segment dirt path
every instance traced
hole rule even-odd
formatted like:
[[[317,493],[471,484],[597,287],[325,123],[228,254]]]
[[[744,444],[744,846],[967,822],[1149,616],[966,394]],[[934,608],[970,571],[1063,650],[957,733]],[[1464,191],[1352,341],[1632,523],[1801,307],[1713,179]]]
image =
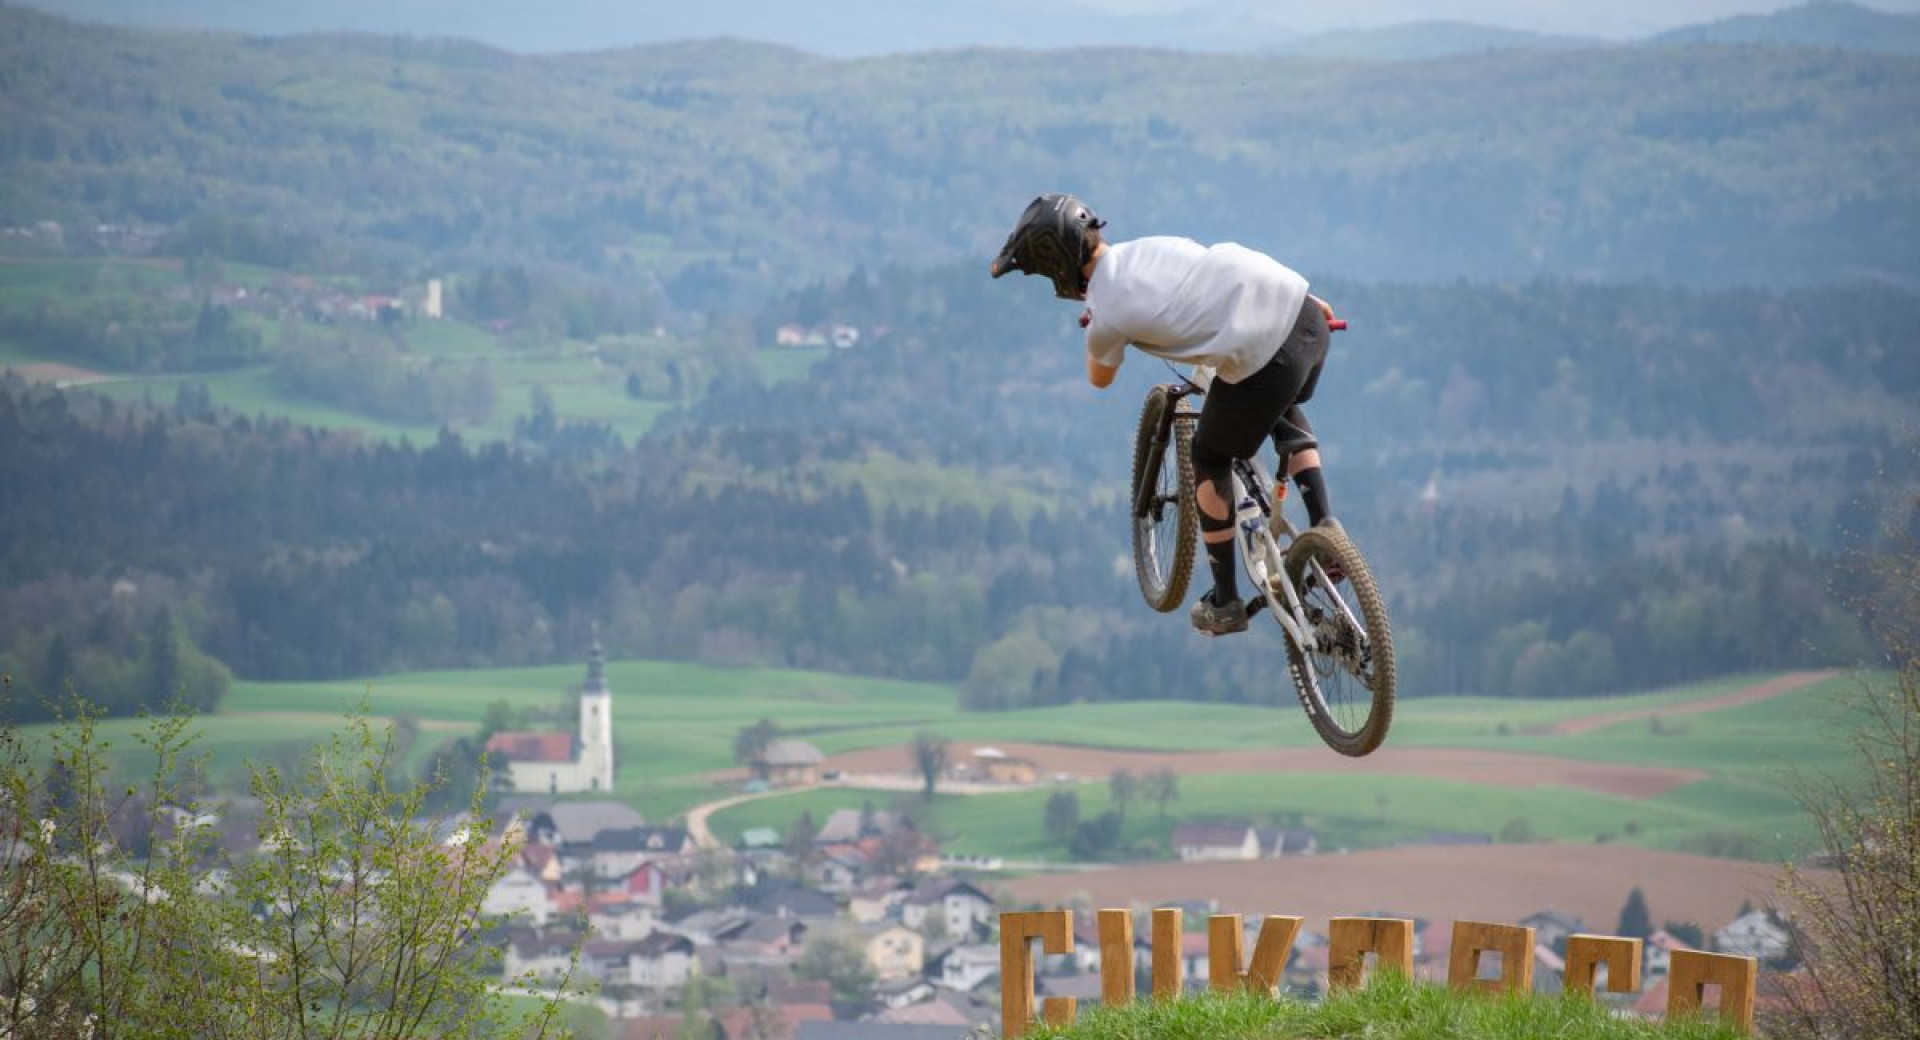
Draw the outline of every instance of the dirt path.
[[[1041,778],[1063,773],[1078,779],[1103,779],[1122,767],[1138,774],[1168,768],[1181,775],[1213,773],[1276,773],[1395,774],[1516,788],[1567,787],[1632,798],[1651,798],[1704,778],[1706,773],[1691,769],[1635,766],[1579,761],[1538,754],[1459,749],[1388,746],[1362,759],[1350,759],[1320,748],[1306,748],[1205,752],[1141,752],[1044,744],[998,743],[991,745],[1009,755],[1033,761]],[[830,757],[823,767],[850,775],[905,771],[909,751],[903,746],[864,749]],[[953,760],[966,761],[978,745],[957,742],[952,749]]]
[[[705,803],[689,809],[686,814],[685,825],[692,843],[699,848],[720,848],[725,847],[710,830],[709,818],[714,812],[746,802],[775,795],[787,794],[805,788],[786,788],[761,792],[737,795]]]
[[[1820,670],[1788,673],[1766,682],[1721,695],[1657,708],[1639,708],[1606,713],[1566,720],[1540,727],[1537,732],[1559,735],[1578,734],[1621,722],[1658,716],[1665,718],[1698,714],[1751,703],[1787,694],[1833,677],[1839,672],[1833,670]]]
[[[1467,920],[1514,923],[1539,910],[1553,908],[1579,916],[1590,930],[1610,935],[1631,888],[1641,886],[1655,920],[1686,920],[1714,924],[1732,919],[1744,900],[1760,906],[1776,901],[1777,866],[1617,845],[1543,844],[1538,845],[1422,846],[1255,861],[1140,865],[1087,873],[1032,876],[993,886],[1012,901],[1061,908],[1082,897],[1095,907],[1158,905],[1201,897],[1213,897],[1222,913],[1303,915],[1317,929],[1331,916],[1388,914],[1442,921]],[[1821,880],[1827,872],[1808,871],[1810,879]]]

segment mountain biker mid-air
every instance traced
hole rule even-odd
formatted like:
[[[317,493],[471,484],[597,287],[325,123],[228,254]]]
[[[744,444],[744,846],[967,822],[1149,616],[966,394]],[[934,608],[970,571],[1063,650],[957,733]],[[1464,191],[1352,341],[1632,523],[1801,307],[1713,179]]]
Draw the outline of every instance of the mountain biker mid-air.
[[[1331,307],[1309,294],[1306,278],[1262,253],[1230,242],[1208,246],[1180,237],[1150,237],[1108,244],[1100,231],[1106,224],[1084,202],[1069,194],[1049,192],[1028,205],[990,269],[995,279],[1013,270],[1049,277],[1059,298],[1084,301],[1088,380],[1098,389],[1113,382],[1128,344],[1167,361],[1212,367],[1216,375],[1206,393],[1191,449],[1199,520],[1214,585],[1190,610],[1193,627],[1214,636],[1247,630],[1249,613],[1237,587],[1230,475],[1233,459],[1253,457],[1263,438],[1271,436],[1303,498],[1311,524],[1332,523],[1325,480],[1309,422],[1299,406],[1311,398],[1327,354]]]

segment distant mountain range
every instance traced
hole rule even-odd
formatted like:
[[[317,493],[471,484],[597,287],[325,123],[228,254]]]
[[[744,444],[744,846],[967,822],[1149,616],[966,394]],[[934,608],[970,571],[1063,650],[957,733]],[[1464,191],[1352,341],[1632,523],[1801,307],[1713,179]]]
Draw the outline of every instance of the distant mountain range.
[[[1651,38],[1648,42],[1660,45],[1700,43],[1731,43],[1842,48],[1904,54],[1920,54],[1920,16],[1892,14],[1841,0],[1817,0],[1766,16],[1740,16],[1670,31]]]
[[[1105,8],[1093,0],[975,0],[927,4],[910,0],[826,0],[804,5],[781,0],[739,0],[723,5],[631,3],[614,0],[547,0],[534,18],[518,0],[334,0],[326,4],[281,4],[244,0],[32,0],[34,5],[73,18],[125,25],[213,29],[263,35],[337,31],[472,39],[524,54],[578,51],[689,39],[734,37],[772,42],[826,56],[845,57],[977,47],[1056,49],[1087,47],[1148,47],[1210,52],[1280,53],[1374,60],[1417,60],[1488,51],[1632,45],[1595,35],[1553,34],[1495,25],[1474,18],[1409,22],[1381,27],[1315,31],[1317,23],[1279,11],[1198,7],[1177,13],[1129,13]],[[1920,15],[1891,13],[1842,0],[1815,0],[1769,14],[1737,16],[1666,31],[1634,42],[1657,45],[1709,42],[1821,46],[1908,54],[1920,52]]]
[[[1597,37],[1546,34],[1464,22],[1426,21],[1373,29],[1319,33],[1279,45],[1274,51],[1280,54],[1378,60],[1417,60],[1501,50],[1532,50],[1614,46],[1618,45]]]

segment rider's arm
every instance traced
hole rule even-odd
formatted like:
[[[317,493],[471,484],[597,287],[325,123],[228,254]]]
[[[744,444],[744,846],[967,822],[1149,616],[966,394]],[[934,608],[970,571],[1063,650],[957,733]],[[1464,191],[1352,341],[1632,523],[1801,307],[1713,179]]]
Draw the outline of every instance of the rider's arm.
[[[1094,387],[1103,389],[1112,383],[1124,358],[1126,338],[1113,329],[1095,322],[1088,327],[1086,346],[1088,380]]]
[[[1103,389],[1109,386],[1117,376],[1118,366],[1106,366],[1090,357],[1087,361],[1087,374],[1089,382],[1096,388]]]

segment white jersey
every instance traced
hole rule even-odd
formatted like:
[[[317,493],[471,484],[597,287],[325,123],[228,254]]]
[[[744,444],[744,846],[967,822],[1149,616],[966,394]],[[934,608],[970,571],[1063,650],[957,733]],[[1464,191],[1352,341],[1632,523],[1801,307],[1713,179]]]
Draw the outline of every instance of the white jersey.
[[[1152,355],[1181,363],[1212,366],[1228,383],[1237,383],[1269,362],[1293,328],[1310,287],[1306,278],[1262,253],[1229,242],[1208,247],[1181,237],[1150,237],[1108,245],[1095,268],[1085,296],[1091,316],[1087,329],[1087,355],[1100,366],[1119,367],[1128,343]]]

